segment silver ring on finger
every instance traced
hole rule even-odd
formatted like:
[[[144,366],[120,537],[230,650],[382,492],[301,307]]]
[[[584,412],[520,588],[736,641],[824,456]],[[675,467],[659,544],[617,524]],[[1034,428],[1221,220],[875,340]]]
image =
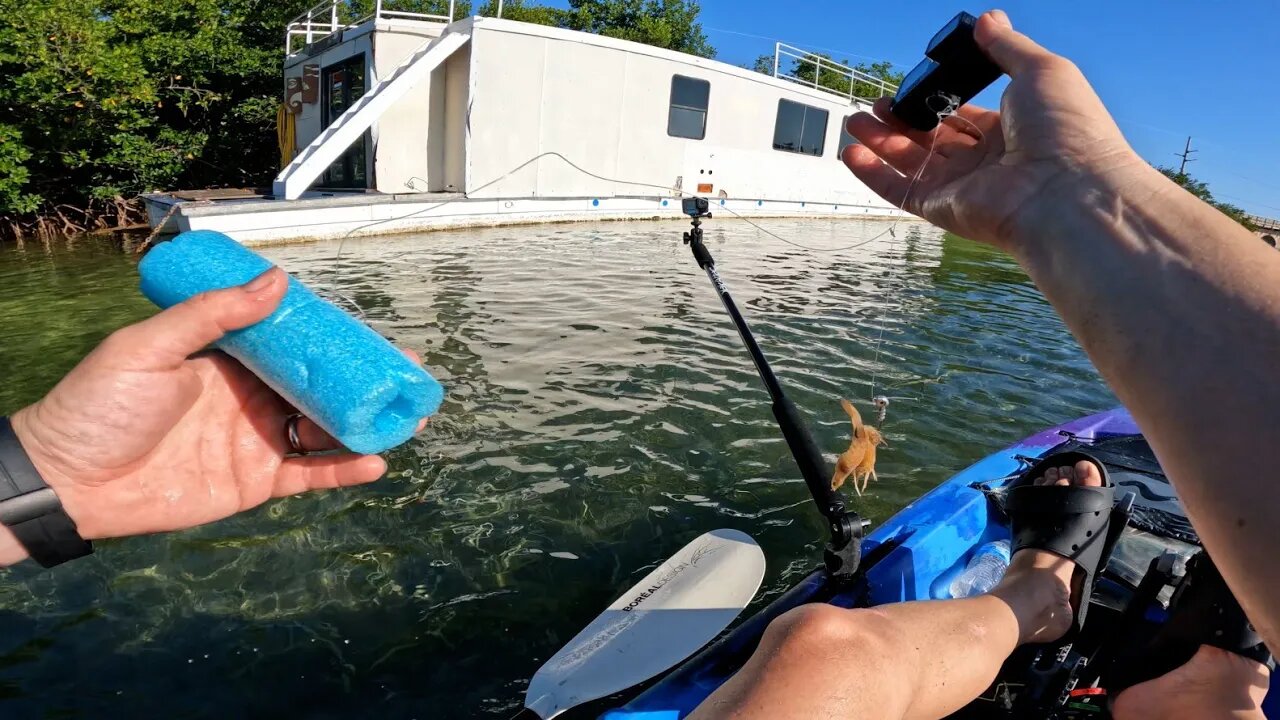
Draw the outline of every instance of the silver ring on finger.
[[[287,417],[285,424],[286,436],[290,453],[295,454],[305,455],[308,451],[303,447],[299,430],[299,423],[304,416],[296,413]]]

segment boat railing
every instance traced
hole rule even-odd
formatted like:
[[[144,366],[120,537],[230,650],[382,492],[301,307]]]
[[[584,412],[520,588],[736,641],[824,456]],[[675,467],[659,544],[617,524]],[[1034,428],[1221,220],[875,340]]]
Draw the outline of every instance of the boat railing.
[[[803,50],[778,41],[775,46],[774,77],[846,97],[851,102],[856,98],[873,98],[894,95],[898,87],[881,78],[837,62],[825,56]]]
[[[371,20],[392,19],[403,19],[434,22],[451,23],[455,15],[455,0],[449,0],[449,15],[432,14],[406,11],[397,9],[395,0],[374,0],[373,9],[362,16],[358,14],[363,3],[358,5],[349,0],[325,0],[295,18],[287,25],[285,40],[286,57],[294,54],[296,43],[298,49],[345,29],[358,26]]]
[[[1276,231],[1280,229],[1280,220],[1262,216],[1246,214],[1246,217],[1260,230]]]

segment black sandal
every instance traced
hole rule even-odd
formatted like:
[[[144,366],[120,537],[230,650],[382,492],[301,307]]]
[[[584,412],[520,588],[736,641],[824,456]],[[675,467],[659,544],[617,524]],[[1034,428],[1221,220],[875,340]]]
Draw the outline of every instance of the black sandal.
[[[1049,551],[1072,561],[1083,574],[1083,581],[1076,590],[1074,574],[1072,585],[1073,622],[1066,638],[1074,636],[1083,626],[1097,575],[1105,566],[1113,546],[1123,528],[1123,521],[1114,528],[1111,519],[1114,502],[1114,488],[1106,468],[1100,461],[1084,452],[1070,451],[1051,455],[1042,459],[1024,473],[1018,485],[1010,491],[1005,506],[1012,525],[1012,554],[1026,548]],[[1080,460],[1090,461],[1099,469],[1103,483],[1101,487],[1073,485],[1065,486],[1033,484],[1050,468],[1072,467]]]

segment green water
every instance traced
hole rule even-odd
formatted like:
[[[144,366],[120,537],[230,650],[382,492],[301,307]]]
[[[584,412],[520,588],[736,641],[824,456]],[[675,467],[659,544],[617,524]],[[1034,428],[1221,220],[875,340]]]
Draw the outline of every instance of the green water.
[[[390,454],[390,476],[371,487],[281,500],[215,525],[183,533],[98,543],[98,554],[48,573],[23,565],[0,576],[0,715],[4,717],[506,718],[519,706],[527,679],[546,658],[655,563],[703,531],[726,526],[750,532],[765,550],[770,566],[757,605],[777,595],[817,563],[822,529],[772,421],[765,394],[708,282],[679,243],[680,222],[486,229],[344,242],[316,244],[270,249],[265,254],[421,355],[449,393],[427,434]],[[849,396],[869,418],[873,392],[892,396],[877,482],[855,507],[876,522],[971,462],[1038,429],[1116,404],[1074,342],[1016,265],[994,251],[916,224],[844,252],[809,252],[779,242],[744,224],[715,219],[706,236],[727,282],[796,401],[813,419],[820,444],[835,453],[847,446],[849,425],[836,400]],[[135,262],[109,247],[87,241],[0,249],[0,413],[35,400],[110,330],[153,312],[136,291]],[[769,229],[796,242],[832,248],[884,233],[883,222],[770,221]]]

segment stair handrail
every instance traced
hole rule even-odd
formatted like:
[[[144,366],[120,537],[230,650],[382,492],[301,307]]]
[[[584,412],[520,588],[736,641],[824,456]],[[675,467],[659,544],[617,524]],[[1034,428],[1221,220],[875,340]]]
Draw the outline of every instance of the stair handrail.
[[[340,8],[350,6],[350,0],[323,0],[322,2],[296,17],[286,26],[285,39],[286,58],[295,54],[294,39],[299,37],[305,40],[299,49],[345,29],[359,26],[371,20],[394,19],[402,19],[449,23],[453,22],[456,14],[456,0],[450,0],[448,16],[397,10],[385,6],[394,4],[394,0],[375,0],[373,11],[369,14],[349,22],[342,21],[340,17]]]
[[[273,182],[272,193],[277,199],[298,199],[316,179],[392,105],[471,39],[470,27],[446,30],[441,36],[427,39],[384,78],[377,81],[357,100],[348,107],[282,169]]]

